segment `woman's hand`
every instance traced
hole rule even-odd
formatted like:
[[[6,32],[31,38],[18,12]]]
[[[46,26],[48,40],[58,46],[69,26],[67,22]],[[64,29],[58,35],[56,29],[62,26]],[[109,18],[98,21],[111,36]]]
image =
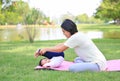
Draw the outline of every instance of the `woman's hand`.
[[[47,48],[43,48],[45,49],[39,49],[35,52],[34,57],[37,58],[39,56],[41,56],[45,54],[47,50]]]
[[[35,52],[34,57],[36,58],[40,55],[42,55],[40,53],[40,49],[39,49]]]
[[[41,54],[39,55],[44,55],[46,53],[47,49],[48,48],[44,48],[42,49],[41,49],[39,53]]]

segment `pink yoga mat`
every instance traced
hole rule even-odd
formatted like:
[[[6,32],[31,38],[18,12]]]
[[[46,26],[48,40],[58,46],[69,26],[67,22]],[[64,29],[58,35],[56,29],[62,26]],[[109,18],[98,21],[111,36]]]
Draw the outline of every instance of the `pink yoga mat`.
[[[120,71],[120,59],[116,59],[118,60],[108,60],[107,62],[107,66],[106,70],[109,71]]]
[[[107,62],[107,66],[106,71],[120,71],[120,59],[116,59],[118,60],[108,60]],[[69,66],[72,64],[73,64],[73,62],[65,61],[61,64],[61,66],[57,68],[52,68],[50,69],[63,71],[68,71]],[[43,68],[44,67],[38,66],[36,66],[35,69],[38,70]]]

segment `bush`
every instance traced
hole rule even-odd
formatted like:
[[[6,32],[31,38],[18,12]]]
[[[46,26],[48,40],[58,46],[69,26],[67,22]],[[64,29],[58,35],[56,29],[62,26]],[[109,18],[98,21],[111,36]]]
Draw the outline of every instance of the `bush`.
[[[106,38],[114,38],[115,39],[120,38],[120,31],[109,31],[107,32],[108,31],[104,32],[103,37]]]

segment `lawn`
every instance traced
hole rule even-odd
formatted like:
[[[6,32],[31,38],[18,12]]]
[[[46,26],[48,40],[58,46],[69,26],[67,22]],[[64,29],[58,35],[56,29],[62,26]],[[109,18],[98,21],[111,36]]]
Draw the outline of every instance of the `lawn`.
[[[52,40],[50,41],[37,41],[33,43],[32,44],[27,41],[15,42],[0,42],[0,81],[119,81],[120,79],[119,77],[120,73],[120,72],[87,72],[77,73],[62,71],[54,71],[42,70],[36,71],[35,72],[34,67],[38,65],[39,59],[43,57],[40,57],[36,59],[34,57],[34,53],[36,50],[36,49],[40,48],[53,46],[66,40]],[[107,60],[116,59],[120,59],[120,39],[95,39],[93,40],[98,47],[104,54],[107,59]],[[73,61],[73,60],[76,56],[73,50],[74,49],[70,49],[66,51],[65,52],[65,58],[66,60]]]
[[[104,32],[109,31],[120,31],[120,25],[116,25],[108,24],[79,24],[77,25],[79,30],[83,30],[86,31],[84,30],[88,31],[91,30],[104,31]]]

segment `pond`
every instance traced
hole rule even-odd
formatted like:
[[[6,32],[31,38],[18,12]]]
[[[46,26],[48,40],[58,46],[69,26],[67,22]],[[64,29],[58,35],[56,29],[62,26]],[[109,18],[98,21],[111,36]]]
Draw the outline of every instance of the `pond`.
[[[64,36],[62,31],[61,28],[40,28],[40,40],[53,40],[60,39],[64,39],[67,37]],[[88,32],[80,31],[84,33],[88,36],[88,37],[92,39],[99,38],[103,38],[103,32],[101,31],[86,31]]]
[[[17,41],[24,40],[28,40],[28,35],[26,29],[23,27],[17,26],[14,28],[7,28],[9,27],[2,29],[0,29],[0,41]],[[66,37],[64,36],[60,27],[54,27],[56,28],[52,27],[37,27],[36,29],[36,33],[35,40],[55,40],[62,39],[66,39]],[[103,38],[103,32],[101,31],[90,31],[84,32],[86,31],[80,31],[82,32],[86,34],[87,34],[88,37],[92,39],[99,38]],[[31,31],[30,29],[29,31]],[[31,33],[33,33],[32,31]]]

